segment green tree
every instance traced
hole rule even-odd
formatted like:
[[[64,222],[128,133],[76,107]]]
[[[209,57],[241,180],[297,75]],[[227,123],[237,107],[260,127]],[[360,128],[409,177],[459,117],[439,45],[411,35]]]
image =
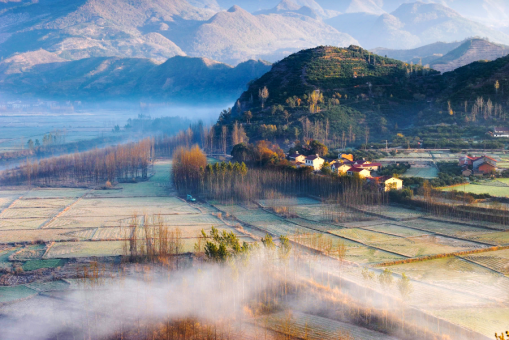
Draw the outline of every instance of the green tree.
[[[29,149],[33,149],[34,147],[34,141],[33,143],[32,139],[29,139],[28,143],[27,144],[29,148]]]
[[[320,156],[324,156],[328,154],[328,147],[323,144],[315,140],[312,140],[310,144],[312,154],[317,154]]]

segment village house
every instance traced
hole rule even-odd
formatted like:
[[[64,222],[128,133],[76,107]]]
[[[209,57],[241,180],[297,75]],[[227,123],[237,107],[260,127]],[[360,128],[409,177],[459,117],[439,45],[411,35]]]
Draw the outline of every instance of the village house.
[[[497,165],[497,160],[491,157],[484,155],[480,157],[473,157],[466,155],[459,158],[459,164],[462,168],[462,176],[468,176],[473,173],[473,174],[480,175],[492,174],[498,170]]]
[[[312,156],[307,156],[305,159],[305,165],[313,167],[314,170],[317,171],[321,169],[323,164],[324,164],[325,160],[318,155],[310,155]]]
[[[350,169],[346,171],[348,175],[352,176],[356,174],[361,178],[367,178],[371,176],[371,172],[368,170],[356,167],[350,167]]]
[[[508,129],[504,127],[495,127],[494,130],[493,137],[502,138],[509,138],[509,129]]]
[[[382,168],[382,164],[380,163],[362,162],[364,163],[360,164],[354,165],[354,167],[360,168],[372,171],[377,171]]]
[[[481,174],[490,174],[497,171],[497,161],[494,159],[490,157],[484,155],[472,161],[472,165],[474,173]]]
[[[294,161],[298,163],[304,163],[306,158],[307,157],[301,154],[297,151],[294,153],[289,155],[288,157],[290,161]]]
[[[460,166],[471,166],[473,161],[477,159],[476,157],[473,157],[466,155],[459,158],[459,162]]]
[[[334,163],[331,167],[332,171],[338,173],[336,174],[343,175],[347,173],[347,172],[351,167],[350,165]]]
[[[403,181],[400,179],[394,177],[388,176],[382,176],[380,177],[373,177],[369,179],[369,180],[378,184],[381,191],[383,191],[387,192],[393,190],[401,190],[403,187]]]
[[[473,160],[472,163],[473,169],[476,170],[482,165],[486,163],[496,168],[497,164],[497,161],[494,159],[490,157],[484,155]]]

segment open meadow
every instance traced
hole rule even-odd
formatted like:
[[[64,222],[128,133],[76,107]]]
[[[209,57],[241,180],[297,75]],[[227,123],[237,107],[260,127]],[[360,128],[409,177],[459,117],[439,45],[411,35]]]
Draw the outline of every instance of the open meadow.
[[[214,226],[220,231],[232,231],[243,242],[252,243],[269,234],[277,241],[280,236],[288,236],[304,266],[318,283],[327,287],[339,278],[351,290],[353,286],[391,297],[430,316],[439,318],[444,325],[456,325],[474,332],[478,339],[487,339],[497,332],[509,328],[509,318],[504,317],[509,311],[509,248],[509,235],[504,225],[476,226],[458,222],[435,219],[420,211],[389,205],[355,207],[329,204],[310,197],[260,200],[249,204],[222,204],[218,202],[188,202],[177,195],[169,181],[171,162],[160,160],[151,167],[149,180],[137,183],[121,183],[108,189],[11,187],[0,190],[0,271],[0,312],[4,303],[24,303],[47,293],[65,292],[75,286],[75,272],[84,261],[103,258],[115,264],[126,251],[133,234],[131,226],[136,225],[136,238],[142,242],[161,222],[172,231],[179,229],[181,237],[181,252],[193,253],[203,230],[208,234]],[[303,337],[308,326],[313,330],[306,337],[312,339],[336,339],[338,329],[346,329],[356,339],[391,339],[395,338],[347,323],[331,320],[326,317],[297,312],[291,316],[296,336]],[[285,317],[283,312],[251,321],[252,326],[278,332],[281,324],[271,320]],[[403,297],[397,283],[404,274],[410,278],[412,290]],[[384,269],[390,270],[391,284],[383,284],[379,277]],[[287,207],[288,216],[278,213],[280,207]]]

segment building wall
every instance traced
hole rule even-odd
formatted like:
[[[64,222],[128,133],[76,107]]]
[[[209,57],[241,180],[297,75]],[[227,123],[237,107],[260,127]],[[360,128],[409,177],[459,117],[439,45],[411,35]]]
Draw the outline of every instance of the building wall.
[[[385,191],[389,191],[393,189],[397,190],[401,190],[403,187],[403,181],[395,178],[392,178],[385,181]]]

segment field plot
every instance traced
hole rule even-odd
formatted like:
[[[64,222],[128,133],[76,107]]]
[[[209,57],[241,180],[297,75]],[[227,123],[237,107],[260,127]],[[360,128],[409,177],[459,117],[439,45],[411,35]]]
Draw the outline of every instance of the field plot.
[[[11,208],[4,210],[2,214],[0,214],[0,218],[12,219],[29,218],[49,218],[59,212],[62,208],[58,208],[52,207],[54,208]]]
[[[325,232],[331,230],[339,230],[343,229],[342,227],[331,224],[329,224],[325,222],[319,222],[311,221],[300,218],[289,218],[287,220],[303,227],[310,228],[308,229],[318,230],[322,232]]]
[[[492,244],[504,246],[505,245],[509,245],[509,231],[503,231],[501,232],[490,232],[482,234],[470,236],[468,238],[472,240]]]
[[[214,204],[213,206],[217,208],[219,210],[227,213],[230,214],[236,215],[238,213],[243,213],[249,211],[249,210],[239,205],[228,205]]]
[[[24,261],[43,258],[42,257],[46,250],[46,245],[43,244],[39,245],[28,246],[19,250],[11,256],[13,260],[18,261]]]
[[[39,241],[48,242],[54,241],[69,240],[73,238],[65,234],[71,230],[61,229],[62,230],[49,229],[35,229],[33,230],[0,230],[0,243],[30,242],[35,242]]]
[[[24,199],[33,198],[78,198],[84,195],[87,191],[86,189],[82,189],[54,188],[47,188],[43,189],[36,189],[28,191],[23,197]]]
[[[64,260],[58,259],[51,259],[47,260],[30,260],[24,263],[22,267],[24,271],[31,271],[44,268],[56,268],[62,266],[66,263]]]
[[[293,212],[298,215],[298,216],[309,220],[318,222],[323,220],[324,218],[324,213],[323,206],[321,205],[298,205],[300,206],[296,206],[292,207]]]
[[[70,284],[62,280],[54,280],[56,281],[46,282],[36,282],[25,285],[30,288],[39,292],[59,291],[68,289],[70,286]],[[59,261],[61,260],[56,260]]]
[[[509,311],[507,308],[487,307],[478,307],[480,308],[456,309],[448,309],[431,311],[432,314],[438,317],[453,323],[475,331],[491,338],[496,333],[500,334],[509,329]]]
[[[484,253],[474,254],[463,257],[467,259],[507,275],[509,274],[509,250],[500,250]]]
[[[432,233],[437,233],[446,235],[454,237],[465,238],[469,238],[474,237],[477,235],[489,233],[489,229],[475,227],[452,222],[440,221],[424,219],[419,219],[408,222],[403,222],[399,224],[412,228],[413,227],[431,232]]]
[[[455,191],[471,193],[476,194],[488,194],[492,196],[499,197],[509,197],[509,186],[492,186],[476,184],[466,184],[468,185],[463,185],[451,187],[447,187],[442,189],[444,191]]]
[[[0,269],[7,269],[12,267],[12,265],[9,261],[9,257],[16,252],[19,248],[12,247],[14,248],[9,248],[2,250],[0,250]]]
[[[411,219],[421,217],[424,213],[415,210],[392,206],[386,205],[384,206],[364,206],[359,208],[364,211],[381,215],[385,217],[398,220]]]
[[[0,303],[5,303],[14,301],[36,295],[38,292],[25,286],[14,286],[4,287],[0,286]]]
[[[402,176],[403,177],[419,177],[423,178],[428,179],[436,178],[438,175],[438,171],[436,167],[430,167],[432,166],[428,167],[412,167],[405,172]]]
[[[81,240],[88,240],[92,239],[99,228],[83,228],[81,229],[76,231],[72,231],[65,234],[71,238]]]
[[[509,297],[509,278],[477,264],[459,258],[453,257],[397,265],[388,267],[392,271],[399,274],[404,273],[411,278],[417,280],[434,284],[461,292],[465,292],[477,296],[506,302]]]
[[[410,238],[401,238],[383,242],[370,242],[369,245],[373,246],[407,256],[412,257],[441,254],[477,249],[484,246],[471,242],[439,236],[429,235],[430,236],[425,236]]]
[[[129,217],[125,216],[99,217],[89,217],[83,216],[81,217],[60,217],[56,219],[47,225],[41,230],[50,229],[65,229],[88,228],[94,228],[106,226],[118,226],[125,220],[124,224],[127,224],[130,219]]]
[[[398,237],[376,232],[357,228],[344,229],[337,231],[330,231],[336,235],[364,243],[368,244],[370,243],[385,242],[396,241],[399,239]]]
[[[37,229],[41,227],[44,223],[48,221],[48,218],[26,218],[24,219],[0,219],[0,231],[5,230],[14,230],[33,229]]]
[[[102,256],[117,256],[122,254],[123,245],[126,243],[122,241],[87,242],[62,242],[54,244],[44,258],[50,259],[51,258],[68,258],[79,257]]]
[[[409,228],[397,225],[391,224],[383,224],[379,225],[365,227],[366,230],[370,230],[376,232],[384,233],[404,237],[414,237],[426,235],[430,235],[427,232]]]
[[[286,220],[275,215],[259,209],[257,210],[247,210],[242,213],[233,214],[237,217],[236,218],[245,223],[253,225],[271,234],[278,236],[282,235],[285,236],[293,235],[299,233],[308,233],[313,231],[311,230],[292,223]]]
[[[31,199],[25,199],[23,198],[16,201],[11,207],[12,208],[57,208],[61,209],[69,205],[75,201],[75,199],[70,199],[64,198],[58,199],[37,199],[39,198]]]
[[[374,264],[404,259],[405,257],[377,249],[364,246],[360,246],[356,247],[347,246],[345,257],[345,260],[360,264]]]
[[[312,198],[306,197],[295,197],[297,198],[281,199],[267,199],[259,200],[258,203],[263,206],[265,207],[276,206],[285,206],[300,205],[298,206],[307,205],[320,204],[321,202]]]
[[[291,331],[290,335],[304,339],[317,339],[315,340],[328,339],[332,340],[340,338],[342,332],[350,334],[353,339],[374,340],[386,339],[389,340],[397,340],[396,338],[374,331],[373,331],[350,324],[308,314],[297,312],[288,315],[283,312],[272,314],[269,316],[259,318],[256,323],[264,327],[286,334]],[[286,325],[287,327],[282,328],[281,325]],[[290,326],[291,330],[288,330],[288,326]]]

